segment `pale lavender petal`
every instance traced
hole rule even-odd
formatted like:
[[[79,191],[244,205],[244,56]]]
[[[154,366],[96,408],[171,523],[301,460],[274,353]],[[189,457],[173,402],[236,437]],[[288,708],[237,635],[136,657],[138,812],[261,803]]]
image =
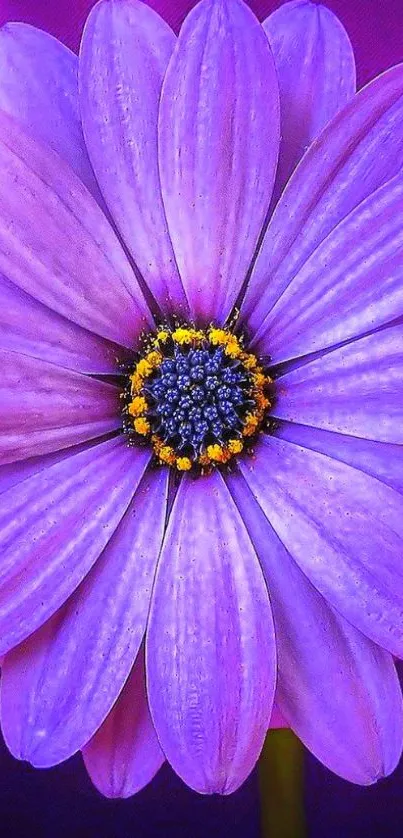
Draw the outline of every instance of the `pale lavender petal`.
[[[110,340],[131,347],[141,332],[152,320],[130,265],[118,240],[100,208],[67,164],[49,148],[42,146],[25,134],[11,117],[3,113],[0,117],[0,269],[12,282],[55,311],[87,329]]]
[[[0,349],[12,350],[68,368],[87,373],[116,374],[119,362],[126,360],[126,354],[123,348],[81,328],[71,321],[53,311],[0,275]]]
[[[356,80],[354,54],[348,35],[338,18],[323,5],[317,5],[306,0],[291,0],[272,13],[263,23],[274,56],[280,91],[281,137],[280,151],[275,188],[275,198],[277,199],[293,170],[311,143],[330,120],[353,96],[356,90]]]
[[[259,755],[270,720],[275,684],[276,662],[274,633],[269,599],[257,558],[241,519],[220,474],[216,472],[197,481],[187,477],[183,479],[174,503],[157,570],[146,640],[147,684],[151,713],[162,749],[174,769],[191,788],[203,793],[230,793],[240,786],[252,769]]]
[[[374,191],[401,171],[403,163],[403,64],[388,71],[358,93],[322,132],[305,155],[288,184],[268,226],[247,290],[242,310],[243,323],[253,332],[259,331],[259,336],[262,340],[265,332],[262,324],[268,313],[310,255],[337,224]]]
[[[0,350],[0,463],[7,463],[50,452],[101,436],[115,430],[121,426],[119,391],[115,386],[22,354]]]
[[[142,452],[128,471],[135,496],[96,564],[65,605],[53,619],[51,630],[47,626],[40,630],[41,640],[35,634],[6,656],[2,704],[3,729],[14,754],[42,767],[59,763],[84,746],[96,732],[114,705],[130,673],[144,635],[156,563],[162,540],[165,520],[167,487],[167,473],[162,470],[146,475],[137,490],[148,457]],[[25,693],[18,706],[14,706],[12,697],[18,692]]]
[[[159,127],[159,152],[162,193],[175,254],[193,316],[199,321],[223,321],[230,312],[249,268],[270,202],[277,159],[279,139],[279,114],[278,87],[274,64],[266,36],[250,9],[240,0],[202,0],[186,18],[166,74],[162,92]]]
[[[403,493],[403,445],[385,443],[369,440],[289,422],[281,422],[274,432],[276,436],[339,460],[377,478],[387,485]]]
[[[33,138],[47,144],[68,163],[98,201],[100,196],[85,146],[80,119],[78,97],[78,58],[66,46],[45,32],[23,23],[8,23],[0,31],[0,108],[16,118]]]
[[[145,685],[144,655],[140,652],[130,676],[118,700],[102,726],[83,750],[84,762],[92,781],[104,796],[111,798],[126,798],[134,794],[148,784],[164,762],[164,756],[159,745],[149,711]]]
[[[0,571],[0,655],[9,650],[43,624],[66,600],[86,575],[109,541],[129,505],[137,484],[149,460],[148,450],[129,448],[124,438],[120,436],[65,459],[34,475],[1,495],[0,532],[2,559]]]
[[[276,397],[273,412],[276,417],[332,431],[388,443],[403,443],[403,323],[369,335],[332,351],[283,375],[276,383]]]
[[[403,233],[401,220],[403,212],[403,177],[399,174],[376,191],[331,232],[300,270],[269,312],[263,324],[262,339],[257,335],[254,340],[255,349],[262,354],[269,353],[274,363],[280,362],[331,346],[379,327],[403,314]]]
[[[136,0],[101,0],[94,8],[86,23],[80,53],[80,94],[84,133],[91,160],[104,196],[115,222],[143,277],[164,313],[187,313],[186,299],[175,261],[163,207],[158,166],[157,141],[158,110],[163,78],[176,40],[174,34],[164,20],[145,4]]]
[[[276,700],[287,721],[309,749],[331,770],[352,782],[367,785],[392,772],[400,757],[403,740],[402,696],[392,657],[362,635],[333,610],[315,589],[293,560],[271,527],[241,476],[237,474],[227,480],[259,557],[268,586],[274,617],[278,655],[278,676]]]
[[[59,451],[6,464],[0,466],[0,494],[4,492],[33,475],[43,470],[49,466],[90,447],[99,444],[99,440],[91,440],[91,441]]]
[[[345,619],[382,647],[398,657],[403,657],[403,571],[401,559],[403,544],[403,496],[374,478],[343,463],[275,437],[263,437],[256,447],[256,457],[243,460],[239,465],[251,490],[273,528],[292,557],[316,588]]]

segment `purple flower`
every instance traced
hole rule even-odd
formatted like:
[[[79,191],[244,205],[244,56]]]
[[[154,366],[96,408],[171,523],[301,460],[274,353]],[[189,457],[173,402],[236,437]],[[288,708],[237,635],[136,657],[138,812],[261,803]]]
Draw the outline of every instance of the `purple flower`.
[[[189,786],[201,792],[230,793],[244,781],[258,759],[274,703],[305,744],[334,772],[365,785],[394,770],[402,749],[402,700],[392,658],[403,656],[403,581],[402,577],[403,253],[403,67],[393,68],[356,95],[354,61],[348,37],[336,18],[323,7],[300,1],[286,4],[261,26],[242,0],[202,0],[185,21],[178,40],[154,11],[136,0],[100,0],[86,23],[79,61],[55,39],[26,25],[10,24],[0,33],[0,344],[1,364],[0,437],[1,544],[0,589],[1,723],[11,753],[41,768],[55,764],[81,749],[93,782],[108,796],[130,796],[149,781],[166,758]]]

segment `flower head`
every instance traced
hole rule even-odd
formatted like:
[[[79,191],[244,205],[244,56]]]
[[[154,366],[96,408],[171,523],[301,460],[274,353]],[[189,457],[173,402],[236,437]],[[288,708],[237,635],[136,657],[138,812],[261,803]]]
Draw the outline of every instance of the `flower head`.
[[[354,60],[347,35],[330,11],[310,3],[287,3],[261,26],[242,0],[203,0],[186,18],[178,39],[156,13],[137,0],[99,0],[86,23],[78,67],[73,55],[51,38],[27,26],[9,25],[0,34],[0,198],[1,510],[0,627],[2,666],[1,723],[10,751],[40,767],[56,764],[81,749],[93,782],[108,796],[128,796],[149,782],[165,758],[192,789],[229,794],[243,782],[257,761],[275,701],[284,717],[317,756],[345,778],[366,784],[393,770],[402,747],[402,703],[392,657],[403,655],[402,520],[402,345],[403,69],[396,66],[355,96]]]

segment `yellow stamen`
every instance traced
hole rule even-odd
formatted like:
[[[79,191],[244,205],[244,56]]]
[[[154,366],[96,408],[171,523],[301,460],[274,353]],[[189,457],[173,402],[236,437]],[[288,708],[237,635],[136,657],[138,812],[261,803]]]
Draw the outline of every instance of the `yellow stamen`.
[[[238,340],[235,336],[231,336],[227,341],[225,345],[225,353],[230,357],[234,358],[238,357],[242,354],[242,350]]]
[[[265,385],[269,383],[269,379],[261,372],[257,372],[253,374],[252,378],[255,385],[255,386],[260,388],[265,386]]]
[[[163,359],[163,357],[161,353],[155,350],[154,350],[150,352],[149,352],[146,357],[146,362],[153,368],[151,369],[155,369],[159,367]]]
[[[144,378],[152,373],[152,367],[150,363],[145,359],[141,359],[137,364],[135,370],[136,374]]]
[[[189,344],[194,341],[198,341],[203,340],[204,337],[203,332],[194,329],[188,328],[178,327],[172,334],[172,338],[175,342],[181,344],[179,345]]]
[[[242,359],[242,362],[246,369],[251,370],[255,369],[257,366],[257,360],[255,356],[247,353],[245,353]]]
[[[207,446],[207,454],[209,458],[212,462],[224,463],[227,462],[231,455],[229,451],[222,446],[218,444],[215,444]]]
[[[160,461],[169,465],[174,465],[176,460],[175,453],[172,447],[162,445],[158,451],[158,457]]]
[[[150,430],[150,424],[145,417],[139,417],[135,419],[134,424],[135,431],[139,434],[144,436],[148,434]]]
[[[231,439],[228,443],[228,450],[229,450],[231,454],[238,454],[242,451],[244,446],[242,441],[238,439]]]
[[[143,383],[143,378],[137,373],[133,373],[130,377],[132,394],[138,393],[141,391]]]
[[[165,330],[160,330],[157,334],[156,338],[155,343],[165,343],[169,338],[169,332]]]
[[[176,460],[176,466],[179,471],[187,471],[191,469],[192,465],[192,464],[191,460],[187,457],[178,457]]]
[[[136,396],[130,404],[129,403],[128,410],[129,414],[133,416],[140,416],[146,411],[147,407],[147,402],[145,398],[141,396]]]
[[[257,429],[259,424],[259,420],[257,416],[251,413],[248,413],[245,418],[245,424],[242,432],[244,436],[250,436],[254,434]]]
[[[229,336],[225,330],[216,328],[211,328],[208,333],[209,340],[212,345],[223,345],[227,343]]]

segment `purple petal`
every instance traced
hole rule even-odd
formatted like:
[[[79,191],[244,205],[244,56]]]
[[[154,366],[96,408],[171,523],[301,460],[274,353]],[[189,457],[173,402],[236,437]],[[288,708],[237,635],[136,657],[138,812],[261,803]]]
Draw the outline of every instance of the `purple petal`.
[[[126,798],[134,794],[148,784],[164,762],[164,757],[158,742],[149,711],[145,686],[144,656],[140,652],[131,674],[117,702],[99,730],[83,750],[84,763],[93,782],[103,795],[110,798]]]
[[[403,179],[399,174],[377,190],[332,231],[303,266],[271,309],[254,341],[257,351],[269,355],[275,363],[331,346],[383,325],[403,314],[403,236],[401,220],[403,209]]]
[[[373,441],[336,433],[294,423],[281,422],[275,432],[276,436],[339,460],[377,478],[387,485],[403,493],[403,446]]]
[[[23,132],[11,118],[3,113],[0,117],[0,269],[12,282],[55,311],[87,329],[118,343],[131,347],[143,328],[152,321],[132,270],[116,237],[100,208],[70,168],[51,149],[40,145]]]
[[[186,477],[181,483],[175,500],[163,546],[155,582],[146,644],[147,680],[151,713],[162,748],[173,768],[190,787],[202,793],[230,793],[240,786],[252,769],[259,755],[270,720],[275,684],[276,663],[274,634],[269,600],[260,567],[244,526],[219,472],[195,481]]]
[[[284,546],[316,588],[345,619],[382,647],[397,656],[403,657],[403,575],[401,557],[403,546],[403,499],[401,495],[372,477],[331,458],[274,437],[263,437],[256,449],[256,460],[246,459],[240,463],[241,470],[252,492]]]
[[[393,771],[400,757],[403,740],[403,712],[401,691],[391,655],[376,646],[331,609],[297,566],[269,524],[240,474],[229,478],[231,491],[247,527],[265,574],[274,616],[278,654],[278,677],[276,700],[284,716],[302,741],[328,768],[350,781],[366,785]]]
[[[2,715],[4,728],[13,753],[41,767],[61,762],[86,744],[98,729],[117,700],[138,653],[145,629],[156,562],[161,545],[165,520],[167,487],[167,472],[162,470],[145,476],[129,507],[95,565],[63,608],[53,619],[52,630],[44,629],[40,655],[36,634],[6,657]],[[133,494],[142,477],[145,457],[143,453],[130,471]],[[23,681],[24,701],[14,709],[12,695],[21,690],[21,677]],[[30,660],[36,662],[31,670]]]
[[[165,313],[187,311],[186,297],[178,273],[168,231],[162,199],[158,167],[157,142],[158,109],[163,79],[176,39],[168,25],[148,6],[135,0],[101,0],[91,13],[85,26],[80,55],[80,88],[83,123],[87,146],[97,178],[111,213],[149,288]]]
[[[301,0],[292,0],[273,12],[263,23],[274,56],[280,91],[281,135],[280,151],[275,190],[275,198],[277,199],[293,170],[311,143],[333,117],[354,95],[356,88],[354,53],[347,33],[337,17],[326,7]]]
[[[186,18],[165,78],[161,100],[159,130],[159,150],[162,191],[173,246],[193,316],[201,321],[223,321],[230,311],[249,268],[271,197],[279,144],[279,112],[278,89],[274,63],[265,34],[250,9],[239,0],[202,0]]]
[[[270,729],[277,729],[288,728],[289,725],[282,715],[278,708],[276,699],[275,699],[270,720]]]
[[[308,258],[338,223],[380,186],[400,172],[403,164],[403,65],[390,70],[359,92],[331,122],[312,145],[297,168],[276,208],[265,235],[246,294],[242,311],[243,321],[253,333],[259,329],[268,313]],[[263,326],[258,336],[263,340],[264,332]]]
[[[23,23],[8,23],[0,31],[0,108],[18,120],[32,137],[47,144],[67,162],[98,201],[99,191],[87,154],[82,132],[78,101],[78,59],[69,49],[46,32]]]
[[[83,329],[45,306],[20,289],[0,274],[0,348],[14,351],[82,372],[116,374],[118,361],[124,360],[124,349]]]
[[[48,454],[30,458],[0,466],[0,494],[4,492],[33,475],[47,468],[48,466],[61,461],[83,450],[85,450],[99,443],[96,439],[70,448]]]
[[[7,463],[50,452],[101,436],[118,428],[121,424],[119,390],[112,385],[18,353],[0,350],[0,463]]]
[[[277,382],[274,415],[279,418],[332,431],[388,443],[403,443],[403,323],[380,331],[336,349],[283,375]]]
[[[0,540],[2,555],[0,574],[0,655],[9,650],[43,624],[66,600],[86,575],[107,544],[123,516],[149,459],[149,453],[140,449],[129,448],[121,436],[65,459],[34,475],[2,494],[0,522]]]

